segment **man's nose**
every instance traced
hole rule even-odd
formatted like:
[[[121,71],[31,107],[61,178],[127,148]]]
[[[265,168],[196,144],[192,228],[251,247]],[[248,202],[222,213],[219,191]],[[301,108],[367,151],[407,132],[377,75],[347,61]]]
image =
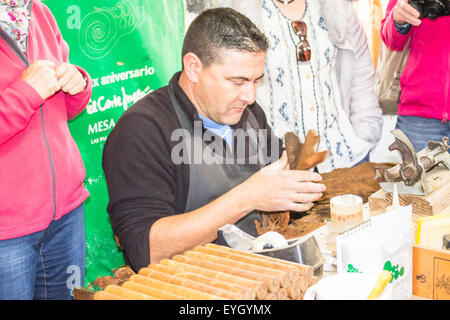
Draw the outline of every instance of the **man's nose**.
[[[249,105],[254,103],[256,99],[256,84],[250,81],[246,83],[246,84],[242,86],[241,99],[242,100],[246,102]]]

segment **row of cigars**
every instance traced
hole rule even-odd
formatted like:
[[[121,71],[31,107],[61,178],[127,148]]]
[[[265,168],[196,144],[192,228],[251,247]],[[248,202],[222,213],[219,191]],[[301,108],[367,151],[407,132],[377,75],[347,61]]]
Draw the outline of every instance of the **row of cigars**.
[[[257,254],[237,250],[209,243],[168,259],[161,260],[158,264],[151,264],[128,276],[119,283],[106,285],[104,289],[91,294],[89,299],[100,300],[218,300],[301,300],[307,289],[319,279],[313,276],[313,267]],[[82,299],[83,295],[74,293],[75,299]]]

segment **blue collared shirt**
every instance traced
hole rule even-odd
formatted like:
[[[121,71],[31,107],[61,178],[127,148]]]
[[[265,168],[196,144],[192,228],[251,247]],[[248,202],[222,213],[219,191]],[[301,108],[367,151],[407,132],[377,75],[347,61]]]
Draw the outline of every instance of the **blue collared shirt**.
[[[200,113],[199,116],[202,121],[205,128],[211,131],[225,140],[227,144],[231,147],[232,145],[232,128],[228,125],[220,124],[210,119],[203,117]]]

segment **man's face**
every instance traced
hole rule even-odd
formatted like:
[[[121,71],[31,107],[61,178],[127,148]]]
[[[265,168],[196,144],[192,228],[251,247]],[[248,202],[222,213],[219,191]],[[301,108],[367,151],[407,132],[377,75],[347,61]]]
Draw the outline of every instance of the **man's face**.
[[[200,114],[218,123],[222,124],[233,125],[238,123],[243,113],[247,106],[255,102],[256,87],[258,80],[262,78],[264,74],[264,64],[265,54],[262,52],[255,53],[243,51],[231,50],[222,50],[219,62],[213,63],[200,71],[197,85],[193,89],[197,108]]]

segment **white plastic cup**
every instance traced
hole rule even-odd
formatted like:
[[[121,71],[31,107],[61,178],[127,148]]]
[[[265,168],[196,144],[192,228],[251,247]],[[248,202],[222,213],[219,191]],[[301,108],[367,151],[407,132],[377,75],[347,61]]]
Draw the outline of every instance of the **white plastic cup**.
[[[328,225],[332,232],[340,233],[356,225],[361,223],[363,219],[363,207],[362,198],[356,195],[350,194],[336,196],[330,199],[330,221]]]

